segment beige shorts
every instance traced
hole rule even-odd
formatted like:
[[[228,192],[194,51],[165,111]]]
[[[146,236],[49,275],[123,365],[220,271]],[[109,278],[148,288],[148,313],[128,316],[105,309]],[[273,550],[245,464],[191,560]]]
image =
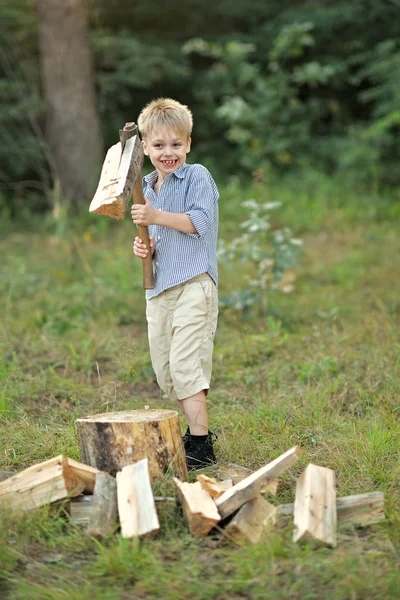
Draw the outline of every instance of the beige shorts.
[[[172,400],[182,400],[210,387],[212,364],[213,345],[218,315],[218,304],[217,287],[208,274],[202,274],[184,283],[171,288],[148,300],[146,312],[151,360],[160,387]]]

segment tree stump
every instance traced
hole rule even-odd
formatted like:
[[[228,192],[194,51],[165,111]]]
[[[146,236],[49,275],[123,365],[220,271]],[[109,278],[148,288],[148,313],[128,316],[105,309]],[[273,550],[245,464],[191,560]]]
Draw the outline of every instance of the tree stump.
[[[125,466],[139,461],[147,457],[149,462],[149,471],[152,483],[161,480],[169,469],[182,480],[187,480],[187,468],[178,415],[175,410],[134,410],[100,414],[85,417],[76,420],[76,425],[82,462],[98,469],[114,475]]]

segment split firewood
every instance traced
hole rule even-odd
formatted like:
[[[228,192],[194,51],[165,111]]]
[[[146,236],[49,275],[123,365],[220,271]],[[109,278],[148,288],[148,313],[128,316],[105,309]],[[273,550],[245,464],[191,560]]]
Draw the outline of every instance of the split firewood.
[[[227,539],[236,543],[250,542],[254,544],[259,541],[264,531],[276,523],[277,508],[268,502],[260,495],[254,498],[243,505],[230,521],[224,530]]]
[[[90,212],[108,216],[117,219],[123,219],[128,205],[132,197],[132,191],[138,178],[141,177],[141,169],[143,161],[143,151],[141,142],[137,134],[137,126],[134,130],[120,130],[120,142],[110,147],[107,153],[102,169],[98,186],[89,208]]]
[[[361,525],[368,525],[380,522],[385,518],[384,509],[384,494],[379,491],[370,493],[350,496],[337,499],[337,512],[340,523],[351,522]]]
[[[335,476],[333,470],[315,465],[309,464],[297,481],[294,508],[294,521],[295,529],[293,535],[293,541],[306,540],[314,541],[328,546],[335,547],[337,543],[336,536],[336,528],[337,522]]]
[[[366,526],[380,522],[385,519],[384,508],[384,494],[380,491],[368,493],[337,498],[336,503],[337,516],[338,524],[342,525],[352,523],[357,525]],[[294,511],[294,503],[277,506],[278,512],[278,518],[280,526],[286,525],[289,519],[293,517]]]
[[[260,494],[264,495],[265,496],[276,496],[277,494],[278,487],[279,483],[278,479],[270,479],[272,480],[268,481],[266,485],[261,489]]]
[[[8,506],[12,511],[19,512],[28,511],[59,500],[80,495],[86,487],[86,482],[79,477],[78,470],[70,467],[67,457],[61,455],[32,466],[0,483],[0,504]]]
[[[93,495],[83,495],[71,499],[69,505],[70,520],[78,525],[89,527],[93,506]],[[165,504],[172,504],[176,503],[176,497],[162,496],[154,496],[155,503],[160,505]]]
[[[126,465],[130,465],[147,457],[152,484],[163,479],[167,471],[172,470],[180,479],[187,480],[187,468],[178,415],[177,411],[171,410],[152,409],[150,410],[132,410],[99,414],[85,417],[76,420],[76,425],[81,456],[83,462],[109,474],[114,475]]]
[[[122,536],[126,538],[139,537],[157,531],[160,527],[151,486],[148,465],[148,459],[146,458],[133,465],[127,465],[121,471],[116,474],[118,510]]]
[[[267,465],[256,471],[228,490],[215,501],[220,515],[225,518],[241,507],[244,503],[258,495],[267,482],[277,477],[296,462],[303,452],[297,445]]]
[[[216,477],[223,480],[231,479],[234,485],[238,483],[253,473],[254,471],[246,467],[232,463],[221,463],[215,473]],[[266,483],[260,493],[267,496],[276,496],[278,487],[278,479],[272,479]]]
[[[83,495],[75,498],[72,498],[69,504],[69,517],[72,522],[77,525],[88,527],[91,517],[92,510],[93,506],[93,495]]]
[[[222,495],[227,489],[231,488],[233,484],[231,479],[220,482],[215,479],[202,474],[197,476],[197,481],[199,481],[203,489],[207,491],[213,499],[215,499]]]
[[[105,473],[97,473],[93,497],[92,509],[88,526],[88,534],[97,537],[105,537],[111,534],[115,531],[118,518],[117,495],[117,487],[116,480],[111,476]]]
[[[203,489],[199,481],[192,483],[182,482],[176,478],[173,478],[177,490],[178,496],[183,506],[189,529],[193,536],[197,538],[205,537],[209,532],[221,519],[213,500],[207,491]]]
[[[68,465],[75,473],[85,484],[84,493],[94,494],[93,493],[95,487],[96,477],[100,472],[98,469],[82,463],[67,457]]]
[[[123,219],[126,207],[124,201],[117,197],[117,190],[120,179],[118,172],[121,160],[122,146],[120,142],[110,147],[106,155],[103,165],[97,189],[89,207],[89,211],[119,219]]]

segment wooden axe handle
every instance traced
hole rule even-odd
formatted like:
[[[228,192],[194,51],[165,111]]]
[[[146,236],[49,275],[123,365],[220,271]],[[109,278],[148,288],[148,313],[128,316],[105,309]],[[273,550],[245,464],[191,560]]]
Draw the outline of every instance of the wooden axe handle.
[[[154,283],[152,259],[148,230],[147,226],[138,225],[138,230],[139,236],[146,246],[148,253],[146,258],[142,259],[143,265],[143,286],[145,290],[154,288]],[[121,144],[123,148],[128,139],[138,134],[137,125],[133,122],[129,122],[125,124],[124,129],[119,131]],[[142,174],[141,171],[137,174],[136,182],[132,192],[133,202],[137,204],[145,204],[142,186]]]
[[[148,251],[146,258],[142,259],[143,263],[143,286],[145,290],[154,288],[152,256],[150,246],[150,241],[147,226],[138,225],[138,233],[144,244],[145,244]],[[140,173],[133,188],[133,199],[135,204],[145,204],[145,199],[143,194],[142,181],[142,177]]]

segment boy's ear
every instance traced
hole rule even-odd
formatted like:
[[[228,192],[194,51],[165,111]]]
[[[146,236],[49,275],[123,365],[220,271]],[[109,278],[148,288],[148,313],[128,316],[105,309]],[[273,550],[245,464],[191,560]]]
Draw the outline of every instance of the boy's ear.
[[[191,148],[191,141],[192,141],[190,137],[189,136],[187,143],[187,147],[186,152],[189,153]]]
[[[143,148],[144,154],[147,156],[149,156],[149,153],[145,140],[141,140],[141,141]]]

